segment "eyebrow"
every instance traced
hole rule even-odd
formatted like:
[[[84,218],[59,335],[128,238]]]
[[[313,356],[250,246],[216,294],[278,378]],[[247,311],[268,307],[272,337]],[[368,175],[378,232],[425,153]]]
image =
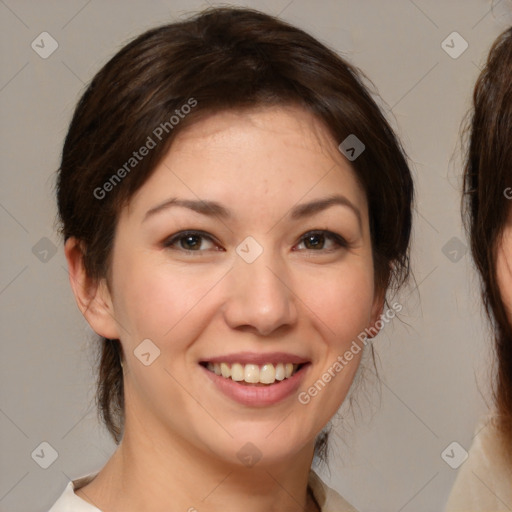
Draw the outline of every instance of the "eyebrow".
[[[217,217],[227,220],[234,218],[232,212],[224,206],[217,202],[206,200],[190,200],[186,199],[170,198],[147,211],[142,221],[143,222],[154,215],[173,207],[184,207],[206,216]],[[299,220],[325,210],[335,205],[339,205],[347,207],[356,215],[360,229],[362,226],[362,218],[360,210],[345,196],[337,194],[302,204],[293,207],[288,215],[293,220]]]

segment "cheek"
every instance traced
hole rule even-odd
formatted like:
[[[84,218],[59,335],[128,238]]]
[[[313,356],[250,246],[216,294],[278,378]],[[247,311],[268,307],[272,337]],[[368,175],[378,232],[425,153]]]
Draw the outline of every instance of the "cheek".
[[[157,345],[166,343],[166,340],[173,339],[173,346],[176,345],[177,335],[185,327],[191,340],[202,329],[197,317],[210,290],[221,280],[224,273],[219,270],[202,272],[195,269],[193,273],[170,267],[161,261],[135,262],[125,266],[119,265],[119,302],[116,306],[116,314],[119,309],[133,344],[145,338],[151,338]]]
[[[314,278],[310,277],[302,280],[300,296],[304,303],[312,311],[311,318],[319,319],[319,328],[326,332],[326,338],[338,345],[348,343],[370,324],[374,297],[373,272],[365,267],[355,266],[335,273],[316,274]]]
[[[318,366],[303,391],[312,403],[316,414],[308,413],[315,423],[312,430],[319,431],[323,426],[337,411],[345,399],[355,376],[365,349],[360,337],[371,324],[374,299],[374,287],[372,267],[365,265],[352,265],[337,273],[325,276],[321,279],[315,278],[317,285],[308,295],[315,315],[311,315],[317,331],[322,333],[323,346],[319,354]],[[318,317],[320,321],[314,319]]]

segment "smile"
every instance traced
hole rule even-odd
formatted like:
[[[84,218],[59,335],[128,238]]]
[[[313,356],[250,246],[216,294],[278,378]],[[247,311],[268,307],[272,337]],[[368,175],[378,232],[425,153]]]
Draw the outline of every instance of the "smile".
[[[268,363],[261,365],[254,364],[230,363],[223,362],[217,363],[209,362],[205,363],[207,370],[214,373],[218,376],[238,382],[250,384],[271,385],[278,381],[282,381],[291,377],[299,370],[302,365],[290,363],[278,363],[276,364]]]
[[[284,352],[266,353],[243,352],[243,353],[221,355],[200,361],[199,365],[208,381],[213,385],[213,389],[220,392],[224,396],[243,405],[253,407],[263,407],[273,405],[290,398],[297,393],[312,365],[308,358]]]

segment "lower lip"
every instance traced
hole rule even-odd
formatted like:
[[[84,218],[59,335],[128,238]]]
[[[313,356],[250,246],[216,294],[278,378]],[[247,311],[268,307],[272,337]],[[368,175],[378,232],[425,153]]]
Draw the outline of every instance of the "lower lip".
[[[310,365],[308,362],[302,366],[294,375],[281,381],[277,381],[272,385],[259,386],[247,384],[242,384],[229,378],[219,376],[207,369],[201,365],[200,366],[218,389],[228,397],[243,405],[258,407],[268,406],[279,402],[289,397],[295,393],[299,387]]]

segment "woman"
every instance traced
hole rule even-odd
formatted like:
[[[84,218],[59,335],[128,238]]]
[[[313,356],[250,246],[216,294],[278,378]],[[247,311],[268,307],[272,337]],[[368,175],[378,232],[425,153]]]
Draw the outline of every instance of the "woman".
[[[446,511],[497,511],[512,510],[512,212],[510,200],[512,196],[512,29],[508,29],[496,40],[476,84],[473,97],[473,111],[469,128],[469,142],[465,172],[465,218],[470,236],[473,257],[481,278],[483,301],[494,330],[496,365],[494,384],[495,412],[483,419],[477,429],[468,459],[461,467],[447,505]]]
[[[95,77],[77,106],[64,146],[58,180],[58,204],[72,288],[81,311],[100,339],[102,355],[97,386],[100,415],[119,447],[100,472],[70,483],[50,512],[73,511],[294,510],[349,511],[356,509],[322,482],[311,469],[312,458],[325,448],[324,428],[346,397],[370,337],[379,331],[387,291],[398,288],[407,277],[412,193],[411,174],[399,143],[354,68],[309,35],[270,16],[249,9],[211,9],[191,19],[147,31],[121,50]]]

